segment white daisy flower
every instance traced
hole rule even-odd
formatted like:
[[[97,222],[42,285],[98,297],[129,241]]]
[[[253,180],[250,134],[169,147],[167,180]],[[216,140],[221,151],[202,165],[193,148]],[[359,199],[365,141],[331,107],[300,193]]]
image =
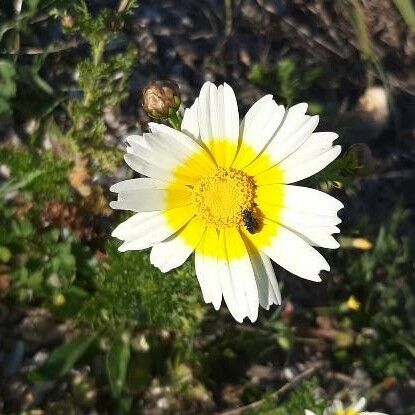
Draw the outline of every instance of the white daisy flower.
[[[335,400],[332,405],[324,411],[324,415],[388,415],[383,413],[377,412],[372,412],[362,411],[366,405],[366,398],[360,398],[359,400],[346,408],[344,407],[342,402],[338,400]],[[314,415],[310,410],[310,414],[305,415]]]
[[[281,304],[281,296],[270,259],[298,277],[320,282],[320,270],[330,271],[330,265],[313,246],[336,248],[340,245],[331,235],[340,231],[336,225],[341,222],[336,213],[344,206],[337,199],[319,191],[290,184],[315,174],[332,162],[340,153],[340,146],[331,146],[338,135],[331,132],[314,132],[319,120],[318,116],[306,116],[307,104],[302,103],[287,109],[275,102],[271,95],[264,96],[251,107],[240,124],[235,92],[226,83],[217,87],[210,82],[206,82],[194,104],[185,111],[180,132],[167,126],[155,123],[149,123],[151,132],[127,137],[128,146],[125,161],[131,168],[147,177],[122,181],[111,187],[111,191],[118,193],[118,200],[111,203],[112,208],[138,212],[116,228],[112,235],[124,241],[119,251],[140,250],[152,247],[150,259],[163,273],[182,265],[195,250],[195,269],[205,302],[212,303],[217,311],[223,298],[234,318],[241,323],[247,316],[253,323],[257,318],[259,305],[268,310],[272,304]]]

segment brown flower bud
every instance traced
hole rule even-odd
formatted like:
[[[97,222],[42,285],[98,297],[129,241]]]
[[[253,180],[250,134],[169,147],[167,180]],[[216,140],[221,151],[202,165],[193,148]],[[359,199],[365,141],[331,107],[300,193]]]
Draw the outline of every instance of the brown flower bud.
[[[64,29],[72,29],[75,25],[75,18],[71,15],[67,14],[63,16],[61,20],[61,24]]]
[[[180,91],[177,83],[171,80],[158,80],[150,83],[143,89],[143,108],[150,117],[158,119],[163,119],[168,118],[177,112],[181,102]]]
[[[124,25],[124,23],[120,15],[112,11],[110,11],[106,16],[104,22],[105,20],[105,25],[108,30],[112,32],[116,32],[122,29]]]

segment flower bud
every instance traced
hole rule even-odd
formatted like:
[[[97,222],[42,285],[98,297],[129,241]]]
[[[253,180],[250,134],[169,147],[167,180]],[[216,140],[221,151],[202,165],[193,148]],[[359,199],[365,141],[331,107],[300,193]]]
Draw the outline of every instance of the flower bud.
[[[68,29],[69,30],[74,28],[75,24],[75,19],[72,15],[66,14],[62,17],[61,22],[61,24],[64,29]]]
[[[63,294],[59,293],[53,296],[53,303],[56,307],[60,307],[64,305],[66,302],[65,296]]]
[[[143,107],[145,111],[151,118],[162,119],[168,118],[177,112],[181,102],[180,91],[177,83],[171,80],[152,81],[143,91]]]
[[[122,29],[124,25],[124,23],[120,15],[112,11],[110,11],[105,17],[105,18],[104,22],[107,29],[112,32],[116,32]]]

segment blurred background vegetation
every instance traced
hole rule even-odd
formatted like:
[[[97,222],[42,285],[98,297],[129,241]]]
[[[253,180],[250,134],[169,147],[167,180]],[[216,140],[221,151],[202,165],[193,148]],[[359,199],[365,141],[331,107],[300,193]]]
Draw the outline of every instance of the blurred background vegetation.
[[[121,1],[5,0],[0,4],[0,414],[236,414],[301,415],[306,407],[318,413],[337,396],[347,401],[363,395],[369,399],[369,409],[400,415],[415,415],[415,190],[415,9],[411,0],[205,0]],[[272,92],[279,103],[310,102],[309,112],[321,114],[321,130],[339,131],[343,152],[341,158],[305,184],[334,193],[345,205],[339,251],[325,253],[333,267],[320,284],[297,279],[276,266],[284,300],[281,307],[261,312],[257,324],[236,324],[223,307],[219,313],[204,305],[191,262],[165,276],[149,264],[148,252],[117,253],[117,244],[109,236],[115,225],[128,216],[110,211],[108,186],[133,174],[123,163],[123,136],[143,130],[149,120],[140,105],[140,92],[149,80],[170,78],[179,82],[185,106],[191,104],[204,80],[226,81],[234,87],[243,113],[260,96]]]

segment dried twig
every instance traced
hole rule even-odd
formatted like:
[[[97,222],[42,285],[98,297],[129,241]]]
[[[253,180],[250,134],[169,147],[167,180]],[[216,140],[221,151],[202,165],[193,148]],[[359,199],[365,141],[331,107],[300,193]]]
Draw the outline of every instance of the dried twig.
[[[311,376],[321,369],[326,362],[320,361],[314,364],[303,372],[298,375],[275,392],[274,397],[276,400],[287,393],[303,380]],[[242,413],[247,410],[253,410],[259,407],[263,403],[262,399],[243,406],[222,412],[216,414],[221,415],[238,415]]]
[[[57,53],[80,46],[83,42],[77,40],[73,40],[66,43],[58,44],[45,48],[30,47],[23,49],[15,51],[0,51],[0,54],[15,55],[40,55],[44,54]]]

